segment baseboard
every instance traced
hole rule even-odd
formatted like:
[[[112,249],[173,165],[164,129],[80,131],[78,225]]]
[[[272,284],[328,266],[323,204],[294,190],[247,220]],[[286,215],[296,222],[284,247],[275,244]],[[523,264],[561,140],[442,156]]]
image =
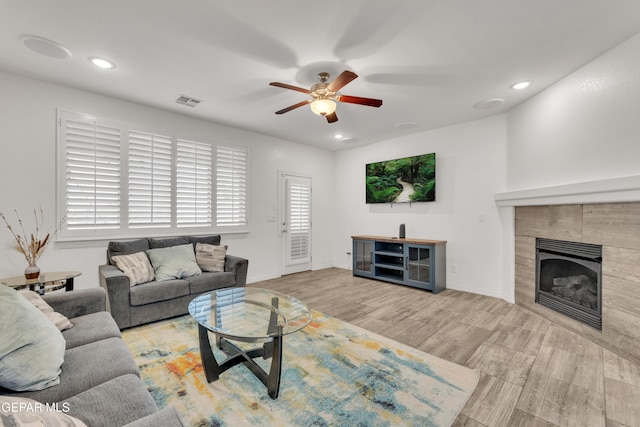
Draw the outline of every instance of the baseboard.
[[[457,290],[459,291],[477,294],[501,299],[509,303],[513,304],[515,303],[515,299],[514,295],[507,295],[500,292],[493,292],[475,288],[464,286],[447,284],[447,289]]]
[[[250,284],[263,281],[275,279],[276,279],[282,276],[279,275],[265,275],[261,276],[248,276],[247,279],[247,284]]]
[[[312,267],[312,271],[313,271],[324,269],[333,268],[338,267],[332,264],[323,264],[319,265],[313,265]],[[338,268],[340,268],[339,266]]]
[[[352,266],[353,267],[351,263],[343,265],[332,265],[331,267],[344,269],[347,270],[352,270]]]

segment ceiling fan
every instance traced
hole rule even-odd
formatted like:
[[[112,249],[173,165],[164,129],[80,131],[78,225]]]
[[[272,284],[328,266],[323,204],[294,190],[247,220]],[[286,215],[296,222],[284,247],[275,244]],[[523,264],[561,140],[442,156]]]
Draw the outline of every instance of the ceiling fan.
[[[303,88],[283,83],[275,82],[271,82],[270,85],[283,88],[297,91],[311,95],[311,99],[306,100],[293,105],[278,111],[274,114],[283,114],[299,107],[309,104],[314,113],[326,117],[328,123],[339,121],[335,112],[336,106],[336,101],[341,102],[364,105],[374,107],[380,107],[384,101],[377,99],[336,94],[339,90],[359,76],[354,73],[345,69],[336,79],[327,84],[330,74],[323,71],[317,75],[320,82],[313,85],[310,90]]]

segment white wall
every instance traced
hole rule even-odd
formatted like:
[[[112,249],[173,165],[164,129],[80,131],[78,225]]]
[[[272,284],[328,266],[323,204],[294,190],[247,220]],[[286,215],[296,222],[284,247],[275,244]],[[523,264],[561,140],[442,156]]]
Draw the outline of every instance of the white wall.
[[[630,39],[581,68],[511,111],[508,115],[507,190],[518,190],[636,175],[640,174],[640,57],[640,34]]]
[[[268,137],[188,117],[14,75],[0,73],[0,85],[2,92],[0,103],[0,211],[11,214],[13,209],[18,209],[26,223],[30,220],[32,208],[42,205],[47,220],[53,223],[55,212],[55,162],[56,108],[96,115],[107,118],[125,120],[158,129],[168,129],[182,132],[188,137],[197,137],[248,146],[250,150],[250,234],[223,235],[223,243],[229,245],[229,254],[247,257],[250,261],[248,278],[250,282],[279,276],[279,229],[276,222],[267,221],[269,216],[278,215],[278,170],[301,173],[313,179],[313,269],[333,265],[331,230],[333,226],[333,152]],[[61,243],[49,247],[37,263],[44,270],[80,270],[84,274],[75,280],[78,288],[98,286],[97,268],[105,261],[106,241],[81,244]],[[12,248],[14,239],[2,225],[0,232],[0,278],[23,274],[26,263],[21,254]]]
[[[532,190],[525,194],[539,196],[543,201],[545,195],[554,196],[554,192],[544,187],[568,186],[568,190],[560,191],[580,198],[581,203],[589,202],[589,197],[596,197],[603,187],[608,192],[602,196],[618,202],[634,192],[620,191],[614,187],[620,182],[628,190],[628,181],[606,181],[615,178],[640,176],[640,73],[640,34],[630,39],[577,70],[509,112],[508,117],[507,176],[506,186],[509,191]],[[503,221],[503,275],[505,282],[514,286],[514,208],[500,208]],[[562,197],[552,197],[554,203],[563,203]],[[509,289],[508,293],[513,294],[516,289]],[[527,205],[526,200],[517,203]],[[631,197],[628,201],[638,200]],[[567,203],[573,203],[568,197]]]
[[[399,224],[406,223],[406,237],[447,240],[447,287],[513,300],[512,284],[504,284],[502,259],[503,239],[500,213],[494,202],[494,193],[503,191],[506,174],[506,115],[499,115],[485,119],[393,139],[372,145],[336,153],[335,174],[336,197],[334,204],[336,212],[334,249],[336,267],[351,268],[351,236],[361,234],[387,236],[397,236]],[[365,164],[372,162],[423,154],[436,152],[436,201],[426,203],[369,205],[365,204]],[[452,274],[451,268],[455,264],[457,272]]]

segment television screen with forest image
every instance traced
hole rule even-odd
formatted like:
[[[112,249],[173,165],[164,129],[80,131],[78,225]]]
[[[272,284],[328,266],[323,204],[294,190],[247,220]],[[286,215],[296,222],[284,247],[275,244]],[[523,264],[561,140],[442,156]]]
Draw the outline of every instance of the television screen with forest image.
[[[366,203],[396,203],[429,202],[435,200],[436,180],[436,158],[434,153],[366,164]]]

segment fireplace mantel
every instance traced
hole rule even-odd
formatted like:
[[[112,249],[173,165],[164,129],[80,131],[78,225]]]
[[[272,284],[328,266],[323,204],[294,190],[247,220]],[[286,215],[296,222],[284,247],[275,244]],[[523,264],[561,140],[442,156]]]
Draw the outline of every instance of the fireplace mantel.
[[[640,201],[640,175],[606,179],[600,180],[553,186],[497,193],[495,199],[497,206],[504,207],[549,205],[598,203],[609,203],[632,202]]]

